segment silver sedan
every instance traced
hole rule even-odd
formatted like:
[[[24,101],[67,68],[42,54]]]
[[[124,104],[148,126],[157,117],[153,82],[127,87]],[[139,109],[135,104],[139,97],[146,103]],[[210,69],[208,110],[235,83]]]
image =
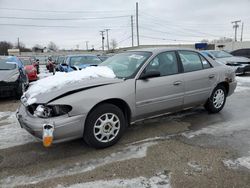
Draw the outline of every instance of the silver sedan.
[[[110,146],[116,143],[121,137],[125,131],[127,126],[135,122],[161,115],[186,109],[202,105],[211,113],[216,113],[222,110],[226,102],[226,98],[232,94],[236,87],[235,73],[230,67],[220,64],[196,51],[188,49],[173,49],[160,48],[156,49],[141,49],[134,51],[129,51],[118,54],[104,61],[100,66],[109,67],[115,73],[115,78],[106,78],[100,77],[82,80],[62,88],[51,90],[46,93],[37,95],[33,103],[27,103],[30,97],[27,93],[21,98],[22,103],[16,114],[21,126],[33,135],[43,141],[46,147],[53,143],[79,138],[83,138],[87,144],[93,147],[102,148]]]

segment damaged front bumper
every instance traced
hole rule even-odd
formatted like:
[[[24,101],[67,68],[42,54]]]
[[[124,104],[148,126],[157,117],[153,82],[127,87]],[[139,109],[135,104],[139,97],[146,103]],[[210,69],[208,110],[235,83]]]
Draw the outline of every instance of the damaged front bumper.
[[[33,116],[22,103],[16,114],[16,115],[21,127],[25,129],[31,134],[40,140],[44,139],[43,138],[43,129],[44,125],[52,125],[54,126],[53,137],[53,143],[56,143],[70,140],[78,138],[80,138],[83,136],[84,122],[85,124],[86,115],[82,115],[70,116],[68,114],[56,117],[46,118],[41,118]]]

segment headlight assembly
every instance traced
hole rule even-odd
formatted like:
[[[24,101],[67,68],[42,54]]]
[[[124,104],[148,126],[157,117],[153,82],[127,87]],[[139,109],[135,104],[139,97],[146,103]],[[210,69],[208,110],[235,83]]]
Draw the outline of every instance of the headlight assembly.
[[[46,118],[59,116],[64,115],[71,111],[72,109],[72,107],[68,105],[47,105],[49,106],[42,105],[38,105],[34,111],[34,116],[42,118]]]
[[[229,61],[225,64],[231,66],[240,66],[240,64],[236,62],[233,62]]]

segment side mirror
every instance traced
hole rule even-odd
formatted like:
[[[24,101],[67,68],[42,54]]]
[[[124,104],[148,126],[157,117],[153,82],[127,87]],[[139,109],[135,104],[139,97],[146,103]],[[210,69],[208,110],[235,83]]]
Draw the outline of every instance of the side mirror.
[[[152,71],[148,71],[146,72],[141,74],[140,79],[146,79],[154,77],[159,77],[160,76],[160,72],[155,70],[150,70]]]

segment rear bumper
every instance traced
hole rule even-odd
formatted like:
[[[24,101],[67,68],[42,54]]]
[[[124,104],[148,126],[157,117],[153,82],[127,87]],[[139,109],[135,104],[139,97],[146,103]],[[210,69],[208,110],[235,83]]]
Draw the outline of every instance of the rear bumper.
[[[31,114],[28,112],[23,104],[22,103],[16,114],[16,115],[21,127],[25,129],[31,134],[41,140],[42,140],[43,134],[43,125],[46,124],[50,124],[54,125],[55,130],[54,131],[53,137],[54,143],[56,143],[70,140],[82,137],[83,135],[83,129],[86,116],[84,115],[79,115],[71,117],[67,115],[51,118],[42,118],[36,117]]]
[[[8,82],[0,81],[0,96],[2,97],[6,97],[13,96],[16,92],[19,85],[20,84],[16,81],[17,82]]]

